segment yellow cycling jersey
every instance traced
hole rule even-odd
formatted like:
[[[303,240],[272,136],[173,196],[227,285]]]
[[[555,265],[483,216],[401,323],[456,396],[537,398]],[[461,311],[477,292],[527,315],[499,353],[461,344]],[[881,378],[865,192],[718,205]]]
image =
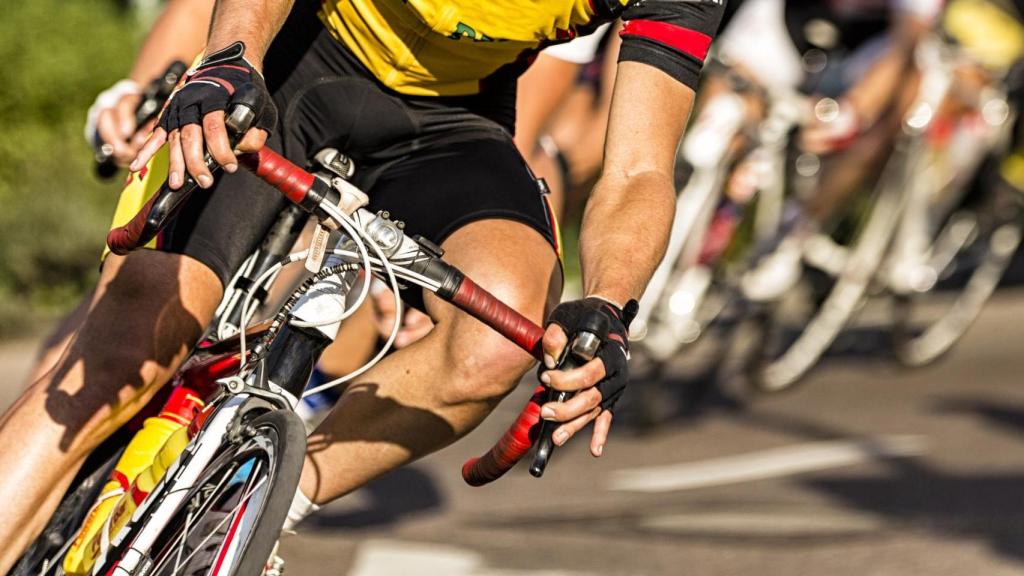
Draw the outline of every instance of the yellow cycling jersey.
[[[322,0],[320,18],[334,37],[341,42],[386,86],[403,94],[427,96],[476,94],[480,91],[480,82],[506,64],[513,63],[528,51],[548,42],[568,39],[594,19],[596,11],[589,0]],[[631,0],[612,0],[620,11]]]

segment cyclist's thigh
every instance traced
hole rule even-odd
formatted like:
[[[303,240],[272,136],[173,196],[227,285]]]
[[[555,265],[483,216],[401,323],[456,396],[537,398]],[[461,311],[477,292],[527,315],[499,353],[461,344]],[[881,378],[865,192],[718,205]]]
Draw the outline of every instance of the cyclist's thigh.
[[[407,234],[419,234],[449,250],[448,257],[472,275],[471,267],[494,277],[477,279],[483,286],[496,290],[529,291],[539,290],[546,294],[554,272],[558,279],[551,288],[560,291],[557,226],[545,197],[510,138],[501,135],[467,132],[464,137],[453,135],[445,142],[431,146],[400,160],[372,170],[373,184],[368,188],[371,210],[387,210],[396,218],[405,222]],[[420,292],[403,294],[409,304],[421,307]],[[530,302],[540,307],[532,311],[539,313],[544,304],[544,296],[537,302]],[[459,239],[472,236],[472,243]]]

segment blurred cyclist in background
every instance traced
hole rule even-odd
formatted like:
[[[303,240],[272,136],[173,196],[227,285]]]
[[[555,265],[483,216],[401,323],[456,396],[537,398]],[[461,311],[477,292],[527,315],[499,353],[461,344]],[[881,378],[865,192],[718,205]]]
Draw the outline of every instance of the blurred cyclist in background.
[[[731,70],[764,89],[769,99],[800,92],[834,99],[833,109],[813,117],[798,135],[798,144],[803,151],[823,157],[822,177],[812,197],[805,199],[780,246],[744,277],[743,286],[747,296],[755,300],[774,300],[798,279],[804,241],[819,230],[846,198],[859,189],[888,155],[901,118],[901,104],[906,105],[914,89],[914,50],[920,40],[931,30],[942,8],[942,0],[749,0],[742,5],[720,39],[718,56]],[[730,197],[749,198],[753,193],[735,188],[756,186],[757,167],[741,163],[730,183]],[[716,90],[709,85],[708,96]]]

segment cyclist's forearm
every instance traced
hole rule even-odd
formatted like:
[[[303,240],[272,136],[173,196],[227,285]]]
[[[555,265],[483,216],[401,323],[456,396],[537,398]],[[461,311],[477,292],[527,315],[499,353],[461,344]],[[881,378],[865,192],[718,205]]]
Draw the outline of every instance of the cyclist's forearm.
[[[906,16],[896,21],[890,34],[891,41],[887,52],[878,59],[868,70],[860,81],[850,89],[846,96],[860,114],[866,125],[872,125],[886,110],[899,92],[896,88],[905,82],[907,73],[913,63],[914,51],[919,41],[929,29],[926,22],[911,16]]]
[[[205,46],[215,0],[171,0],[154,23],[139,52],[130,74],[129,78],[141,85],[145,85],[164,72],[172,62],[179,60],[189,63],[202,51]]]
[[[580,254],[585,295],[602,297],[621,306],[631,299],[639,299],[646,285],[664,254],[674,213],[675,197],[671,176],[662,172],[653,171],[634,174],[612,173],[606,171],[595,188],[585,212],[580,239]]]
[[[610,110],[602,175],[588,202],[580,237],[580,252],[584,286],[587,295],[604,297],[621,305],[630,299],[639,298],[664,252],[674,212],[675,194],[672,176],[676,149],[691,109],[694,96],[693,90],[653,67],[637,62],[621,62],[619,66]]]
[[[263,59],[270,44],[283,24],[293,4],[293,0],[218,0],[213,13],[213,19],[208,42],[208,51],[212,53],[240,40],[246,47],[246,58],[252,66],[261,71]]]

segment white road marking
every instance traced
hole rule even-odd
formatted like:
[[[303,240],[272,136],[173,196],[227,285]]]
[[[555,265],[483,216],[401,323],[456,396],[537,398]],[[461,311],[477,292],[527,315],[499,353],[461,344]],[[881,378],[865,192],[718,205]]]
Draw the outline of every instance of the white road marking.
[[[651,493],[683,490],[754,481],[847,466],[882,459],[918,456],[925,452],[926,440],[922,436],[900,435],[858,440],[825,441],[785,447],[697,462],[617,471],[611,475],[610,490]]]
[[[788,511],[756,512],[715,512],[657,516],[643,519],[640,523],[641,527],[659,532],[680,535],[721,535],[755,537],[761,536],[776,537],[812,537],[874,532],[884,529],[884,521],[872,516],[852,513],[840,513],[824,511],[796,513]]]
[[[482,555],[471,550],[446,545],[381,539],[370,539],[360,545],[348,576],[396,576],[423,575],[456,576],[586,576],[582,573],[563,571],[520,571],[491,568],[487,567]]]

